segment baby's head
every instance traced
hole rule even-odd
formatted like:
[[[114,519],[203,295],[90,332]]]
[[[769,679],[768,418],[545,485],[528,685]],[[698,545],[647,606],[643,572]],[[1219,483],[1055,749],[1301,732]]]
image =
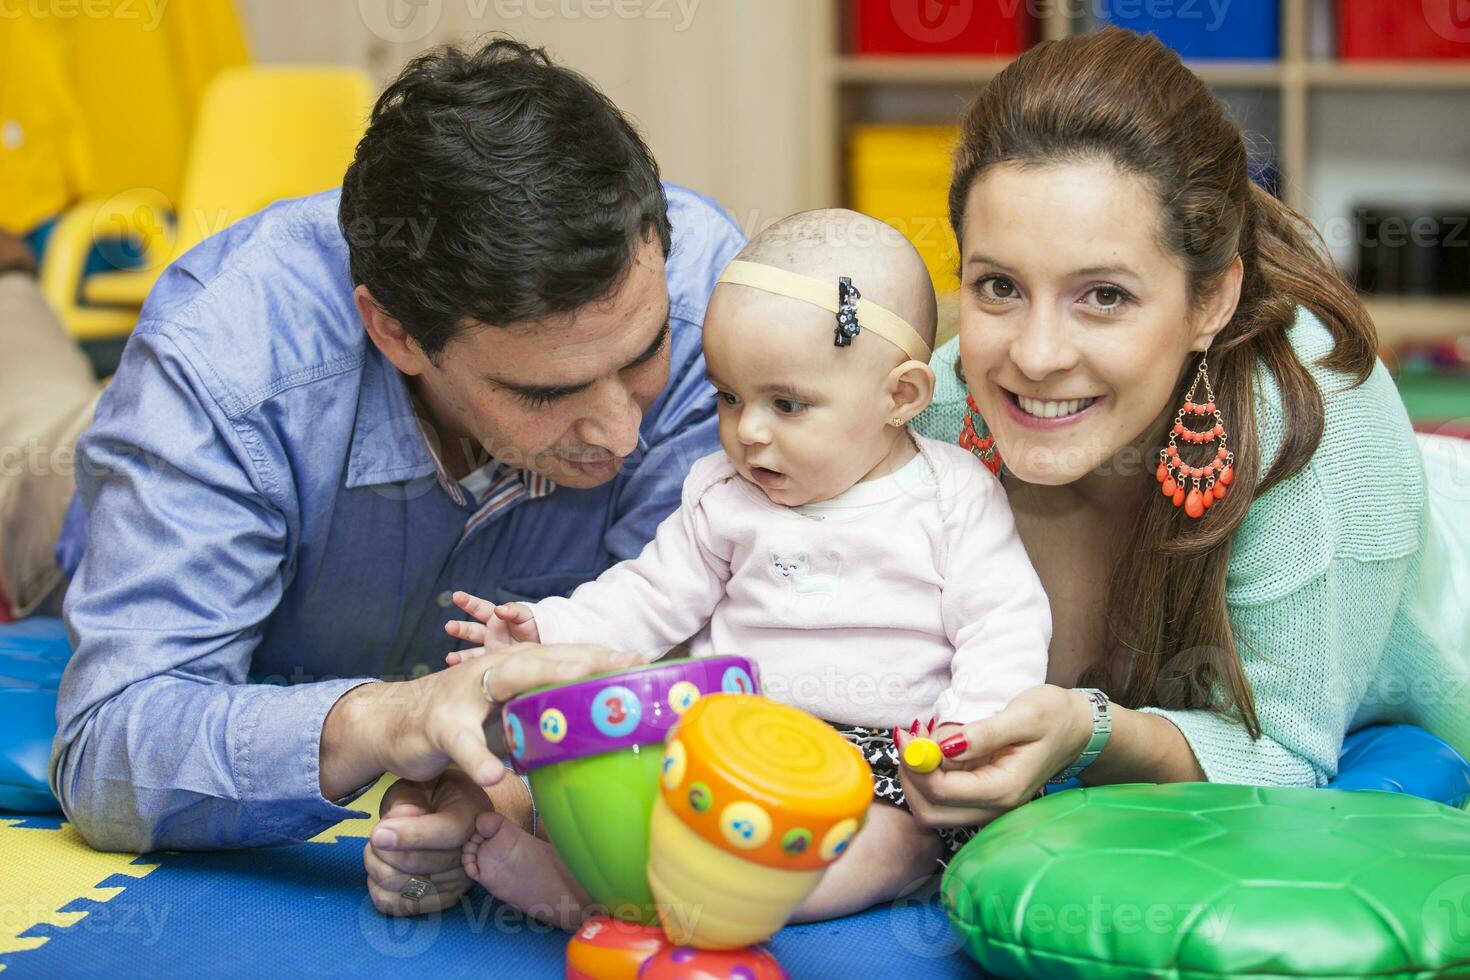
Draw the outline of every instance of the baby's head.
[[[816,304],[753,285],[721,281],[710,300],[703,333],[708,375],[716,390],[722,446],[740,475],[759,486],[774,503],[790,506],[830,499],[863,480],[889,473],[908,443],[904,425],[928,405],[935,381],[923,348],[932,347],[936,326],[936,301],[929,275],[914,247],[895,229],[871,217],[847,210],[821,210],[795,214],[762,231],[736,259],[809,278],[824,301],[837,305],[840,277],[847,277],[862,296],[858,312],[860,331],[845,347],[835,345],[837,314]],[[907,323],[918,336],[907,341],[908,350],[887,338],[877,310],[864,322],[865,304],[877,304]],[[769,277],[767,270],[753,269],[755,275]]]

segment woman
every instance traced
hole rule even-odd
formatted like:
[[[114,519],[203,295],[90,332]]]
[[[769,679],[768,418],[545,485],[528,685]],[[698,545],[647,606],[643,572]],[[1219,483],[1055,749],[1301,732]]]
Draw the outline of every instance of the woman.
[[[934,355],[941,389],[916,428],[929,437],[965,441],[984,459],[998,453],[1020,532],[1052,601],[1055,625],[1048,681],[942,745],[954,768],[904,778],[916,813],[936,826],[983,822],[1031,798],[1054,774],[1080,766],[1085,783],[1201,781],[1320,786],[1334,774],[1345,731],[1374,721],[1414,721],[1470,754],[1470,444],[1426,440],[1422,456],[1393,383],[1375,357],[1375,330],[1352,290],[1334,273],[1305,220],[1250,182],[1244,136],[1203,83],[1155,39],[1111,29],[1034,48],[997,76],[966,111],[948,205],[961,257],[960,336]],[[1110,735],[1101,705],[1077,688],[1102,688],[1112,698]]]

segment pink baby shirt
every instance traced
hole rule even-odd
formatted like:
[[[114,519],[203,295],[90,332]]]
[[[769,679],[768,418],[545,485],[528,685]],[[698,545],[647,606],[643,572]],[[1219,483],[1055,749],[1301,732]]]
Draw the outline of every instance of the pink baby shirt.
[[[532,606],[542,643],[585,642],[642,653],[651,661],[692,636],[693,655],[738,654],[757,662],[765,694],[835,723],[885,729],[917,719],[967,722],[995,713],[1019,692],[1044,682],[1052,626],[1048,601],[1018,535],[1001,482],[968,452],[956,446],[916,436],[920,456],[896,474],[859,484],[832,501],[797,509],[777,505],[737,473],[723,452],[696,461],[684,483],[680,508],[663,522],[645,550],[564,597],[548,598]]]

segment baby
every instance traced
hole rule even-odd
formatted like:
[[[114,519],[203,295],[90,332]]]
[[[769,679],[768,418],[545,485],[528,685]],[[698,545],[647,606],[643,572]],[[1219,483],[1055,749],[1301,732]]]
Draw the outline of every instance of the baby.
[[[903,800],[893,728],[972,721],[1000,710],[1016,693],[1044,682],[1051,624],[1048,602],[1020,541],[1000,481],[965,449],[915,436],[905,425],[928,405],[935,381],[928,360],[936,326],[935,298],[926,268],[912,246],[892,228],[856,212],[831,210],[789,216],[758,236],[723,273],[708,305],[703,335],[708,377],[716,391],[722,451],[692,464],[679,507],[637,558],[623,562],[564,598],[499,606],[458,592],[458,605],[479,620],[448,623],[449,634],[482,647],[450,654],[450,662],[515,642],[592,642],[657,658],[690,637],[693,655],[736,652],[759,664],[764,693],[825,719],[859,747],[872,768],[878,801],[844,859],[834,864],[799,914],[804,920],[842,915],[897,896],[919,884],[965,837],[919,828]],[[481,841],[466,848],[466,870],[480,879]]]

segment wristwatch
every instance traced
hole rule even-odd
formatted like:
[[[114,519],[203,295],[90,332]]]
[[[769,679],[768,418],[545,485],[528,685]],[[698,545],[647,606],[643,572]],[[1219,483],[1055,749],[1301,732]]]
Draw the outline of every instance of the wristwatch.
[[[1088,697],[1092,714],[1093,726],[1092,735],[1080,755],[1075,762],[1048,780],[1048,785],[1055,785],[1067,782],[1074,778],[1089,766],[1103,751],[1111,732],[1112,724],[1110,700],[1102,690],[1090,688],[1076,690]]]

